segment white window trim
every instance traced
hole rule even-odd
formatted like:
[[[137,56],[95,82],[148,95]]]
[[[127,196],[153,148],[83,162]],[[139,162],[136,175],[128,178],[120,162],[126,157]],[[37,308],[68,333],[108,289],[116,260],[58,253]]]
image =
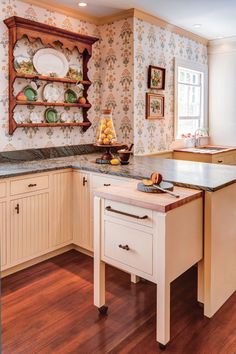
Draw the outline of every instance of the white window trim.
[[[204,102],[203,117],[203,121],[204,127],[208,129],[209,125],[208,112],[208,65],[185,60],[180,58],[175,57],[174,64],[175,69],[174,78],[174,103],[175,101],[174,108],[174,137],[175,141],[177,139],[178,119],[178,67],[184,67],[188,69],[193,70],[200,71],[204,73]]]

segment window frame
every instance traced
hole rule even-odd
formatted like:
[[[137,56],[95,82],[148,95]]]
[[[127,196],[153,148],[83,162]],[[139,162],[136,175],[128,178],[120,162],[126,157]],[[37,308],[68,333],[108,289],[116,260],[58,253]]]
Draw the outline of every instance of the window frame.
[[[190,70],[202,72],[204,74],[203,89],[204,91],[201,100],[203,100],[203,106],[202,111],[203,115],[202,126],[199,127],[208,129],[209,125],[208,112],[208,65],[206,64],[202,64],[190,61],[175,57],[174,64],[174,70],[175,68],[174,77],[174,102],[175,100],[174,109],[175,113],[174,114],[174,139],[177,140],[177,139],[181,139],[178,135],[178,71],[179,67],[182,67]],[[188,119],[190,118],[185,117]]]

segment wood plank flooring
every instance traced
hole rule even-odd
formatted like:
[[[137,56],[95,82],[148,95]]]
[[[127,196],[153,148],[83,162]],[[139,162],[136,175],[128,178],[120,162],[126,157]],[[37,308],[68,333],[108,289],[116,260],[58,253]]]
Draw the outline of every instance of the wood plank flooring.
[[[137,284],[131,284],[129,275],[111,267],[107,267],[106,295],[109,314],[105,317],[99,317],[97,309],[93,305],[93,260],[89,257],[75,251],[71,251],[5,278],[2,281],[2,353],[7,354],[55,354],[76,353],[80,354],[103,353],[131,353],[136,354],[161,353],[155,339],[156,286],[150,282],[144,281]],[[196,299],[196,269],[192,268],[172,284],[171,291],[171,333],[172,339],[164,354],[236,354],[236,294],[233,295],[211,320],[204,318],[202,309],[198,305]]]

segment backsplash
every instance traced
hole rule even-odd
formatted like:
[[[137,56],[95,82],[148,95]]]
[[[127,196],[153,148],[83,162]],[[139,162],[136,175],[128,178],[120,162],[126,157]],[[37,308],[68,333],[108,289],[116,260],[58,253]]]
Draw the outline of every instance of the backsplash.
[[[207,48],[206,46],[157,26],[135,18],[134,21],[134,139],[135,153],[140,154],[151,153],[163,150],[168,150],[174,137],[174,57],[177,57],[204,64],[207,64]],[[159,66],[166,68],[166,80],[165,91],[157,91],[165,95],[165,115],[164,119],[158,120],[145,120],[145,96],[147,91],[152,91],[147,89],[147,74],[149,65]],[[152,92],[158,92],[153,89]]]

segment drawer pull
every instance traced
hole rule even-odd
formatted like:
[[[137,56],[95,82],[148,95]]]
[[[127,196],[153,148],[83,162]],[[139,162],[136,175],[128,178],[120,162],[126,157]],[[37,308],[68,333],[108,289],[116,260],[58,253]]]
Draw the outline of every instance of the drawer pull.
[[[104,186],[111,186],[111,184],[108,184],[104,183]]]
[[[29,184],[28,187],[36,187],[38,185],[36,184]]]
[[[120,244],[119,247],[119,248],[129,251],[130,249],[128,245],[124,245],[126,246]]]
[[[114,209],[110,206],[107,206],[106,209],[108,211],[119,214],[130,217],[137,219],[143,220],[148,218],[148,216],[147,215],[141,216],[139,216],[137,215],[124,212]]]
[[[18,215],[19,213],[19,205],[18,202],[15,208],[15,209],[17,212]]]
[[[218,160],[218,163],[223,163],[223,160]]]

